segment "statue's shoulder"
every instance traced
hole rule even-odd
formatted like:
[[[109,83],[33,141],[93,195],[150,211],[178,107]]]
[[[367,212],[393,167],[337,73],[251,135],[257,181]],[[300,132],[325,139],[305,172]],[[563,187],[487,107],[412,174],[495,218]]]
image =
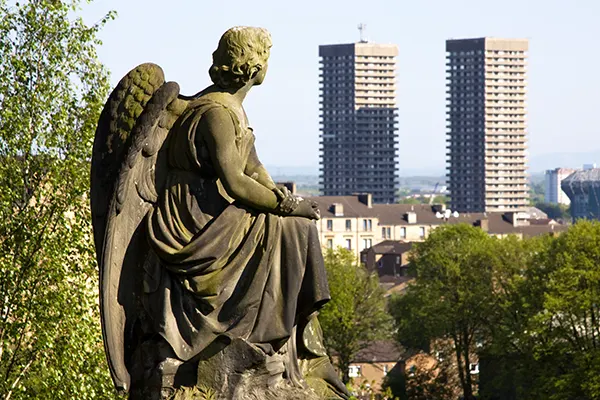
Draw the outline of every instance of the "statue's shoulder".
[[[231,111],[232,107],[230,100],[226,96],[221,93],[215,92],[209,92],[211,93],[202,94],[202,93],[192,99],[189,103],[188,110],[193,110],[194,112],[203,111],[213,108],[223,108]]]
[[[185,119],[191,118],[198,121],[206,112],[216,109],[226,111],[228,115],[232,118],[236,126],[240,125],[241,120],[238,114],[236,113],[234,105],[228,97],[220,93],[211,92],[206,94],[200,94],[189,102],[186,113]]]

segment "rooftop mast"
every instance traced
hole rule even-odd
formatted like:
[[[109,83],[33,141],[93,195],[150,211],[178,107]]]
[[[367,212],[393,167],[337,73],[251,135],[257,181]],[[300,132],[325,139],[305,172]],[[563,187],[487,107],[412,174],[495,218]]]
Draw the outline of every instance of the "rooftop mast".
[[[367,43],[368,41],[368,39],[366,37],[366,31],[367,25],[362,23],[361,22],[358,26],[358,29],[360,33],[360,43]]]

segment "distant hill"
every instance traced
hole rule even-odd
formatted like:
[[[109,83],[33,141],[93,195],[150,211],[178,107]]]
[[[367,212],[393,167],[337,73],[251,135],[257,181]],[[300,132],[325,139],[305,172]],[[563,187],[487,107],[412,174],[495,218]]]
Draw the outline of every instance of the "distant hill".
[[[317,176],[319,172],[318,170],[318,166],[283,166],[265,165],[266,168],[272,176],[308,176],[312,175]]]
[[[532,175],[538,175],[549,169],[554,169],[559,167],[566,168],[580,168],[585,164],[600,163],[600,149],[586,152],[562,152],[534,155],[529,158],[529,173]],[[319,172],[318,165],[298,166],[285,166],[267,165],[267,170],[274,176],[282,177],[299,176],[314,176],[314,181],[317,182]],[[442,179],[446,172],[445,167],[437,165],[433,165],[424,167],[403,167],[401,164],[398,169],[400,178],[413,179],[417,177],[436,177],[437,180]]]
[[[600,150],[581,153],[559,153],[545,154],[532,157],[529,162],[529,173],[532,183],[537,184],[544,182],[544,174],[546,170],[560,167],[569,168],[581,168],[583,164],[600,163]],[[300,190],[306,193],[318,193],[318,166],[266,166],[276,182],[289,181],[296,182]],[[446,185],[445,171],[434,168],[416,168],[400,170],[399,183],[399,188],[414,191],[431,191],[438,182],[440,187]]]

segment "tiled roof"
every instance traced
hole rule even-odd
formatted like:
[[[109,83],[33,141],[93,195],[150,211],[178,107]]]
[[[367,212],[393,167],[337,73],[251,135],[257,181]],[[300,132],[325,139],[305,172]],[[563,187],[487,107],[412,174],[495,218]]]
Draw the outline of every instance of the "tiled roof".
[[[543,211],[536,207],[530,206],[532,207],[526,207],[528,208],[524,211],[529,214],[530,214],[531,218],[534,219],[547,219],[548,215],[544,212]]]
[[[374,204],[370,207],[360,201],[357,196],[317,196],[309,198],[318,204],[322,218],[379,218],[379,226],[426,225],[435,226],[449,224],[465,223],[476,226],[481,220],[488,220],[488,233],[497,235],[510,234],[522,234],[526,236],[533,236],[547,233],[566,231],[566,226],[558,224],[549,225],[549,224],[534,223],[529,226],[515,226],[505,217],[504,213],[463,213],[456,217],[450,217],[447,221],[436,217],[435,206],[423,204],[414,205],[402,204]],[[548,218],[545,214],[539,210],[532,207],[527,213],[540,219]],[[343,216],[335,216],[332,204],[341,204],[343,208]],[[406,215],[410,212],[416,213],[416,224],[409,224]]]
[[[414,278],[410,276],[399,276],[383,275],[379,277],[380,286],[385,290],[385,297],[389,296],[393,294],[398,294],[404,292],[407,288],[410,282],[414,281]]]
[[[537,219],[531,219],[530,222],[531,225],[549,225],[555,223],[555,224],[558,223],[554,220],[549,218],[541,218]]]
[[[387,240],[377,244],[372,247],[376,254],[402,254],[408,251],[412,248],[413,242],[404,242],[391,240]],[[362,251],[365,252],[371,249],[366,249]]]
[[[387,340],[372,341],[367,347],[357,353],[351,362],[356,363],[364,363],[387,362],[397,362],[401,357],[403,353],[402,349],[396,342]]]
[[[331,218],[335,217],[333,210],[332,205],[336,203],[342,204],[344,209],[344,217],[353,218],[365,218],[372,217],[379,218],[381,225],[409,225],[405,215],[409,212],[415,212],[417,215],[417,222],[420,224],[440,224],[443,222],[436,217],[431,205],[419,204],[420,205],[398,204],[373,204],[371,208],[359,201],[357,196],[317,196],[309,198],[318,204],[322,218]],[[476,220],[476,214],[470,214],[466,217],[461,215],[457,218],[450,218],[454,220],[461,222],[470,222]],[[483,216],[483,212],[479,215]]]

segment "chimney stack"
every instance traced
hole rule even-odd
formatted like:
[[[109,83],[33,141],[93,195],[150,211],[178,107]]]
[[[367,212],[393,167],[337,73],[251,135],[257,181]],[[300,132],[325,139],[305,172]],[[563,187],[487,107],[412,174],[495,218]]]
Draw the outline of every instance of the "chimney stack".
[[[359,202],[360,202],[364,204],[369,208],[372,208],[372,194],[370,193],[361,193],[357,195],[358,197]]]
[[[489,219],[485,218],[484,218],[477,221],[477,225],[485,232],[489,232]]]
[[[344,209],[343,204],[339,203],[333,203],[332,206],[332,210],[335,216],[337,217],[344,216]]]

